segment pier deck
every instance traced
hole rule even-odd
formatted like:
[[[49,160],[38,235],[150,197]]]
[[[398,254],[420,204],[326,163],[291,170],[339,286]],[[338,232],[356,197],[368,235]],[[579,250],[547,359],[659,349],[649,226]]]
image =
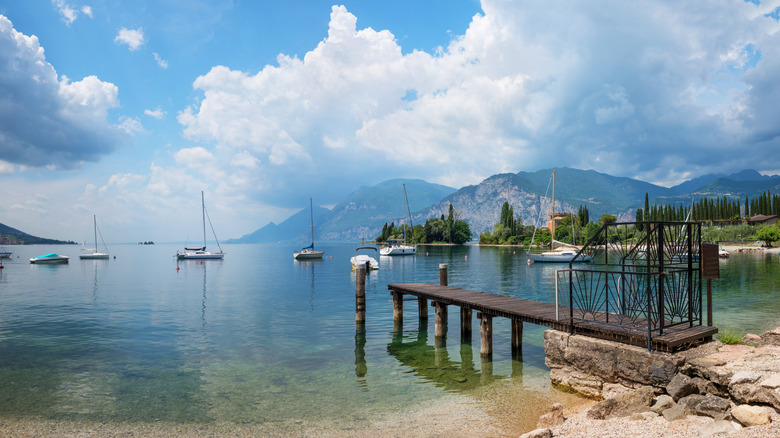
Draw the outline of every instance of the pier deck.
[[[558,330],[630,344],[648,347],[646,321],[643,328],[642,320],[638,320],[635,326],[630,327],[605,324],[606,315],[602,314],[593,321],[583,321],[575,319],[573,330],[569,317],[569,307],[558,306],[558,315],[556,319],[556,306],[552,304],[439,285],[424,283],[413,283],[409,284],[389,284],[388,288],[394,296],[394,306],[402,310],[403,295],[417,296],[421,306],[426,305],[424,300],[430,300],[435,303],[458,306],[462,309],[474,310],[484,315],[510,318],[514,325],[518,322],[527,322],[552,328]],[[652,333],[650,349],[671,352],[686,348],[686,346],[709,341],[718,330],[710,326],[684,324],[665,328],[662,334]],[[427,308],[424,312],[420,307],[420,317],[427,317]]]

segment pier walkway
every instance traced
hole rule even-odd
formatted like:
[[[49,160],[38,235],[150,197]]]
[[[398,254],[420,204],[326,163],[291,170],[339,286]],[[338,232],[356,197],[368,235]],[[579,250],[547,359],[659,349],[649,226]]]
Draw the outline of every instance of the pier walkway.
[[[424,319],[428,317],[427,300],[431,300],[436,312],[435,332],[437,338],[445,337],[447,329],[447,305],[460,306],[462,339],[470,339],[472,311],[477,311],[477,317],[480,321],[481,335],[481,354],[486,355],[492,354],[492,316],[509,318],[512,322],[512,350],[520,350],[522,342],[522,323],[526,322],[549,327],[561,331],[641,346],[648,346],[648,337],[647,326],[640,318],[633,327],[611,325],[606,323],[607,314],[595,315],[591,320],[581,320],[570,318],[570,309],[564,306],[456,288],[445,285],[422,283],[390,284],[388,288],[393,296],[394,320],[403,320],[403,295],[415,296],[418,300],[419,318]],[[654,350],[671,352],[683,349],[688,346],[711,340],[713,335],[718,331],[716,327],[699,325],[691,325],[686,323],[664,328],[662,333],[653,333],[650,346]]]

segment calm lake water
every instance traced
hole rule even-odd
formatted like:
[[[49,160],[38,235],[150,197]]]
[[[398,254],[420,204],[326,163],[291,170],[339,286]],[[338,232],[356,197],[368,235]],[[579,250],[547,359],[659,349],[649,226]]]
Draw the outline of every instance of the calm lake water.
[[[432,312],[427,327],[419,327],[414,303],[407,303],[403,332],[394,334],[388,283],[438,281],[438,264],[449,263],[449,285],[546,302],[554,301],[553,272],[561,265],[528,264],[521,249],[421,246],[422,256],[380,258],[380,270],[369,273],[366,288],[367,321],[364,332],[356,331],[354,298],[355,280],[349,261],[357,244],[325,244],[326,258],[320,261],[298,262],[291,257],[295,247],[268,245],[226,245],[224,261],[175,261],[176,245],[115,245],[110,248],[113,260],[80,261],[77,246],[16,246],[0,273],[0,416],[107,421],[146,421],[263,423],[319,419],[368,418],[418,403],[469,394],[476,389],[512,380],[528,392],[552,392],[542,350],[542,327],[525,324],[522,361],[511,359],[509,320],[495,318],[493,362],[481,363],[478,331],[471,345],[460,345],[459,312],[451,310],[446,349],[434,349]],[[721,279],[714,282],[715,324],[721,328],[759,333],[780,325],[780,305],[777,296],[780,261],[778,254],[736,254],[721,263]],[[30,265],[28,258],[50,252],[72,256],[69,265]]]

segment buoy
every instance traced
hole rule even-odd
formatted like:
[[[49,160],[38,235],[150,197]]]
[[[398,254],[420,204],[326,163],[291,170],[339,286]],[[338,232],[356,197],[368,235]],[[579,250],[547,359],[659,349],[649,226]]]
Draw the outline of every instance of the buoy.
[[[177,272],[178,270],[179,272],[179,268],[180,269],[178,265],[176,267]]]
[[[531,264],[531,260],[529,259],[527,259],[527,264],[531,265],[529,264]]]
[[[428,254],[430,253],[426,252],[426,256],[430,255]]]
[[[513,255],[517,254],[515,253],[517,252],[513,251]]]
[[[203,263],[201,259],[200,263],[202,266]]]
[[[466,262],[468,260],[468,256],[466,254],[465,258]]]

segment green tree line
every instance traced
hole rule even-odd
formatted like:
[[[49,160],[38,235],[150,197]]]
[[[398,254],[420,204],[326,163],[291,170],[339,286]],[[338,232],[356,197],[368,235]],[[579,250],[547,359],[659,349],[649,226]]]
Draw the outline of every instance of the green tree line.
[[[424,225],[419,225],[412,226],[408,224],[403,224],[396,226],[393,222],[389,224],[385,223],[381,234],[375,239],[377,243],[385,242],[389,239],[393,239],[402,240],[405,233],[407,243],[413,244],[442,243],[463,244],[467,242],[471,239],[471,231],[467,222],[459,218],[452,204],[450,203],[447,217],[442,214],[440,218],[432,218],[427,220]]]
[[[701,198],[690,206],[686,206],[681,203],[669,204],[659,204],[649,205],[648,195],[646,192],[644,207],[636,210],[636,222],[651,221],[683,221],[687,219],[697,221],[737,221],[757,215],[780,215],[780,195],[768,191],[752,199],[746,195],[743,205],[740,199],[731,197]]]

